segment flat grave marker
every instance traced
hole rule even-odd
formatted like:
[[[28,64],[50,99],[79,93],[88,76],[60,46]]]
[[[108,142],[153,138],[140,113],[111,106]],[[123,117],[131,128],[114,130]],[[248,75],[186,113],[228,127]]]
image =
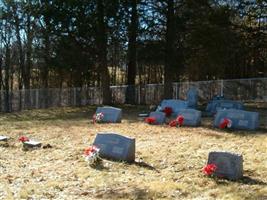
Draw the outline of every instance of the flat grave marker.
[[[112,123],[120,123],[122,118],[122,109],[113,107],[105,106],[103,107],[98,107],[96,111],[96,114],[101,113],[105,114],[104,115],[103,120],[102,118],[101,122]]]
[[[208,158],[208,164],[215,164],[217,167],[214,174],[215,176],[232,180],[237,180],[243,177],[243,156],[241,155],[228,152],[210,152]]]
[[[178,115],[182,115],[184,118],[183,125],[192,126],[197,126],[201,124],[201,111],[200,111],[193,109],[183,109],[185,110],[181,110],[178,114]]]
[[[215,117],[214,124],[215,127],[219,127],[220,125],[220,124],[224,118],[230,119],[232,122],[231,128],[234,129],[252,130],[256,130],[259,126],[259,114],[260,113],[241,110],[230,109],[228,110],[219,110],[216,115]]]
[[[9,139],[9,137],[5,136],[0,136],[0,142],[7,142]]]
[[[42,143],[37,141],[32,140],[28,140],[30,141],[23,142],[23,148],[30,149],[40,148],[42,145]]]
[[[119,161],[134,162],[135,160],[135,140],[136,139],[127,137],[114,133],[98,133],[93,144],[94,145],[100,148],[100,152],[99,153],[100,157],[111,159]]]

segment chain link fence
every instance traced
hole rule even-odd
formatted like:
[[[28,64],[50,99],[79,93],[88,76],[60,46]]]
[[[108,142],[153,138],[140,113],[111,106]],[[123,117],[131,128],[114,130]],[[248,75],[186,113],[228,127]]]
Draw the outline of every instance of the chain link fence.
[[[35,89],[15,91],[0,91],[0,111],[4,112],[21,111],[19,110],[46,108],[52,107],[73,106],[96,105],[102,104],[102,93],[100,88],[94,87],[87,88],[67,88],[57,89],[53,88],[49,89]],[[224,95],[227,99],[237,100],[245,102],[263,102],[267,103],[267,78],[255,78],[253,79],[245,79],[223,80],[188,82],[173,83],[173,98],[178,99],[186,99],[186,95],[189,88],[194,87],[198,90],[199,100],[200,104],[205,103],[215,95]],[[149,105],[153,104],[157,104],[163,99],[164,89],[163,84],[150,84],[146,85],[140,85],[135,87],[135,102],[138,104],[145,104]],[[127,85],[122,86],[111,86],[112,96],[112,102],[115,104],[124,104],[126,101],[126,95]]]

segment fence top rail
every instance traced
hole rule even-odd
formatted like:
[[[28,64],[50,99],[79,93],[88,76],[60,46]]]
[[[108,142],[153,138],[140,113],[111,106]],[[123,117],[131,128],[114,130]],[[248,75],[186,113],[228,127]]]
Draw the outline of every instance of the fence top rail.
[[[182,84],[180,85],[187,84],[203,84],[208,83],[206,84],[215,83],[229,82],[246,81],[267,81],[267,77],[264,77],[260,78],[251,78],[233,79],[220,79],[216,80],[198,81],[189,81],[177,82],[173,82],[173,85],[177,85]],[[27,89],[8,91],[11,92],[21,92],[30,91],[55,90],[59,90],[57,91],[63,90],[61,91],[68,90],[77,90],[90,89],[88,90],[97,89],[101,89],[101,87],[69,87],[67,88],[41,88]],[[143,85],[144,87],[163,86],[163,84],[161,83],[155,84],[149,84]],[[126,85],[112,85],[114,86],[110,86],[110,88],[125,88],[128,86]],[[5,92],[5,90],[0,90],[0,92]],[[139,86],[141,85],[137,85],[135,86]]]

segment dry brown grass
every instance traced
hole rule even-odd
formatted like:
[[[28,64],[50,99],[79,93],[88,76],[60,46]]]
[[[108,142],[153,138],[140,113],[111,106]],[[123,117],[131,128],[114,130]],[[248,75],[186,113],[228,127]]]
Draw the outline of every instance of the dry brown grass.
[[[138,110],[128,107],[124,112],[124,121],[120,124],[108,124],[94,125],[89,122],[95,108],[91,107],[85,108],[68,108],[28,111],[17,114],[1,114],[0,121],[1,134],[7,135],[12,138],[9,147],[0,147],[0,199],[121,199],[256,199],[263,200],[267,199],[267,135],[264,129],[258,132],[247,132],[243,131],[231,132],[220,131],[212,128],[210,119],[205,120],[204,127],[194,128],[170,128],[166,126],[151,126],[137,120]],[[98,131],[112,131],[136,138],[136,164],[129,164],[104,160],[104,167],[100,169],[94,169],[89,167],[82,157],[83,149],[92,143]],[[206,163],[208,152],[213,150],[222,150],[240,153],[244,156],[244,178],[238,182],[233,182],[225,180],[218,180],[206,177],[202,174],[201,169]],[[53,149],[43,149],[31,151],[22,151],[21,145],[17,140],[20,135],[26,135],[52,145]]]

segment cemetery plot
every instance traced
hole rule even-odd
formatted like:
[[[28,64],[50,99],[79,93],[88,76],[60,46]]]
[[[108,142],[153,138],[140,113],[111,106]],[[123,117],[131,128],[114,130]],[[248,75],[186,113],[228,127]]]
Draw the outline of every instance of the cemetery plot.
[[[227,152],[210,152],[209,155],[208,160],[208,164],[215,164],[216,168],[215,172],[215,176],[232,180],[237,180],[243,177],[243,159],[242,155],[235,154]]]
[[[244,111],[242,110],[228,109],[230,110],[222,110],[218,111],[215,117],[214,124],[215,127],[220,127],[220,125],[224,119],[228,119],[231,120],[231,127],[229,128],[235,129],[254,130],[256,130],[259,126],[259,113],[255,112]]]
[[[99,148],[100,148],[99,155],[100,153],[100,157],[117,160],[120,161],[134,162],[135,158],[135,139],[133,138],[129,138],[118,134],[112,133],[98,133],[93,144]]]
[[[184,118],[183,125],[190,126],[197,126],[201,124],[201,111],[200,111],[193,109],[186,109],[182,110],[177,114],[183,116],[183,117]]]
[[[95,114],[97,115],[97,114],[101,113],[103,114],[103,118],[99,121],[101,122],[110,123],[120,123],[122,118],[122,110],[119,108],[104,106],[106,107],[98,107]]]
[[[10,148],[0,148],[1,153],[0,160],[0,199],[87,199],[196,199],[200,198],[207,199],[261,199],[266,196],[267,176],[266,165],[267,161],[266,150],[267,139],[264,127],[252,133],[244,130],[234,134],[211,129],[212,118],[206,118],[201,122],[206,125],[198,127],[172,128],[165,126],[149,126],[142,121],[138,121],[138,114],[150,108],[142,106],[126,106],[122,109],[125,115],[123,123],[94,125],[87,118],[95,113],[96,107],[88,106],[88,107],[52,109],[42,110],[30,110],[12,114],[0,114],[0,129],[10,137]],[[135,137],[135,158],[133,163],[123,162],[116,162],[112,160],[102,159],[102,163],[98,168],[93,168],[85,161],[84,154],[85,148],[91,146],[96,138],[97,133],[122,133],[131,139]],[[202,173],[202,169],[207,163],[209,152],[218,150],[222,149],[226,151],[242,153],[244,160],[243,177],[234,182],[227,179],[209,178]],[[21,150],[22,144],[18,142],[18,137],[23,133],[33,139],[37,139],[43,143],[42,148],[47,144],[52,144],[53,148],[25,152]],[[114,153],[121,155],[122,149],[115,148]],[[264,109],[261,116],[267,116]]]

